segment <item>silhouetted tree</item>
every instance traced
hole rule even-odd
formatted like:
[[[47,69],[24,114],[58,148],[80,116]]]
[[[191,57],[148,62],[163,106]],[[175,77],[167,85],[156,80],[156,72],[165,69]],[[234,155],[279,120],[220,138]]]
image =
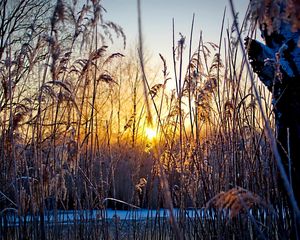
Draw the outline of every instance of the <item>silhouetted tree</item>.
[[[300,199],[300,98],[300,47],[300,14],[299,16],[300,5],[298,0],[278,0],[274,1],[260,0],[261,1],[254,0],[250,1],[253,20],[258,22],[260,27],[261,33],[265,44],[253,39],[246,38],[246,46],[248,49],[248,56],[254,71],[262,82],[272,93],[273,98],[272,102],[275,114],[276,128],[278,147],[286,172],[290,179],[299,207]]]

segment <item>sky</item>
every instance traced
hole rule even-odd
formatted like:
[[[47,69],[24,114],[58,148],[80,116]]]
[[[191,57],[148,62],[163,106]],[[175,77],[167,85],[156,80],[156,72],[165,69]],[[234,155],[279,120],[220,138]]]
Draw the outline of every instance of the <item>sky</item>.
[[[151,57],[152,62],[160,62],[159,53],[163,55],[167,60],[167,64],[171,69],[172,63],[172,20],[174,17],[175,25],[175,37],[176,43],[180,38],[179,33],[186,37],[186,42],[188,45],[193,13],[195,16],[193,43],[192,51],[196,50],[200,33],[202,31],[203,41],[210,42],[219,43],[219,39],[224,9],[226,6],[225,28],[230,27],[232,22],[232,17],[228,0],[141,0],[142,24],[144,52]],[[125,54],[128,49],[133,49],[137,48],[138,39],[137,6],[137,0],[103,0],[102,3],[107,12],[103,17],[107,20],[113,21],[122,27],[126,35],[127,39],[127,50],[123,50],[122,40],[116,40],[113,47],[116,51],[120,51]],[[239,12],[239,18],[241,22],[244,17],[249,1],[250,0],[235,0],[234,2],[236,11]],[[186,49],[187,56],[188,49]]]

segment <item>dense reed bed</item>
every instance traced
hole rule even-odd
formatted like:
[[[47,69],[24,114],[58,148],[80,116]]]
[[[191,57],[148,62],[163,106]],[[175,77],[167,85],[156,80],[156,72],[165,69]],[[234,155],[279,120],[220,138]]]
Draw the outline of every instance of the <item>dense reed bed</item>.
[[[217,44],[204,41],[201,34],[193,32],[194,20],[193,16],[190,36],[177,35],[173,20],[173,62],[168,64],[162,55],[156,57],[161,63],[160,69],[153,69],[143,54],[141,29],[138,51],[133,50],[131,56],[124,53],[111,53],[108,46],[119,37],[126,46],[126,37],[120,25],[103,19],[105,12],[101,1],[88,1],[83,5],[76,1],[5,1],[1,2],[1,33],[0,58],[1,62],[0,113],[0,239],[255,239],[289,239],[293,224],[293,212],[289,209],[283,193],[279,191],[277,168],[270,145],[265,133],[266,125],[257,104],[259,100],[273,130],[274,122],[271,106],[271,95],[257,80],[256,84],[261,99],[256,98],[245,63],[246,59],[239,51],[237,28],[225,26],[226,11],[220,27],[220,40]],[[120,218],[118,210],[113,217],[106,217],[108,209],[127,210],[128,216],[142,209],[150,213],[145,217]],[[255,31],[246,18],[241,27],[246,35],[253,36]],[[184,67],[184,50],[188,53],[188,66]],[[163,209],[168,209],[164,215],[158,212]]]

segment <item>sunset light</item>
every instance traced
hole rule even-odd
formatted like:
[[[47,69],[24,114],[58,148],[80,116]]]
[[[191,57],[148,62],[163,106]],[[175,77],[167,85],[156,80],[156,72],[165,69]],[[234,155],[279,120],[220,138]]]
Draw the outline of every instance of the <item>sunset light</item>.
[[[157,135],[156,130],[152,129],[154,128],[147,127],[145,130],[145,134],[147,138],[151,141],[155,139]]]
[[[184,1],[176,0],[0,0],[0,240],[41,239],[47,240],[97,239],[225,239],[300,239],[300,132],[300,0],[245,0]]]

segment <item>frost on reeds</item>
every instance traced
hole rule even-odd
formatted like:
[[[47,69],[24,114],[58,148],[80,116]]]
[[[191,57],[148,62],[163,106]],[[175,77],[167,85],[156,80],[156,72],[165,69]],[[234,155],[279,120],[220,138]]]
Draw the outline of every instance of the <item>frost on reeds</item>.
[[[250,234],[254,223],[234,221],[234,217],[256,205],[271,204],[285,206],[278,191],[276,169],[270,148],[264,133],[264,125],[247,74],[244,70],[244,59],[237,61],[238,46],[234,44],[234,31],[228,30],[225,39],[221,30],[219,44],[204,42],[201,35],[195,50],[190,43],[186,68],[182,60],[187,42],[193,40],[192,33],[189,38],[179,34],[179,41],[174,41],[174,68],[172,72],[165,58],[161,55],[157,57],[162,69],[151,69],[141,54],[110,53],[109,45],[119,36],[125,47],[126,40],[122,27],[104,19],[105,10],[101,1],[70,1],[58,0],[54,2],[42,1],[10,1],[12,16],[18,16],[21,22],[15,30],[11,28],[13,19],[2,13],[8,0],[0,1],[0,20],[6,27],[2,29],[4,39],[0,43],[0,211],[0,238],[6,234],[28,238],[73,238],[109,239],[123,236],[128,239],[174,238],[174,229],[178,227],[177,237],[208,239],[212,236],[234,236],[242,226]],[[158,213],[154,216],[148,216],[147,221],[127,223],[105,219],[106,208],[135,209],[158,209],[166,207],[172,210],[173,206],[178,208],[179,215],[172,218],[172,224]],[[200,217],[188,218],[184,213],[187,208],[197,209],[208,203],[210,207],[230,209],[232,220],[230,227],[222,222]],[[259,228],[271,239],[275,237],[274,232],[282,221],[284,230],[291,228],[282,214],[275,219],[265,218]],[[62,210],[79,210],[81,220],[65,217],[67,225],[59,224],[48,225],[46,220]],[[32,220],[21,222],[23,232],[7,232],[9,217],[17,213],[16,219],[22,219],[26,213]],[[270,105],[270,95],[259,85],[261,99],[272,126],[273,117]],[[86,210],[99,210],[96,221]],[[151,128],[155,138],[146,137],[146,127]],[[169,89],[169,85],[176,85],[176,89]],[[146,65],[142,70],[141,62]],[[8,36],[11,29],[14,33]],[[147,105],[144,99],[150,100]]]
[[[231,189],[227,191],[226,192],[222,191],[215,196],[206,203],[206,208],[215,208],[219,210],[224,210],[229,212],[229,218],[233,218],[237,216],[242,212],[246,213],[255,206],[259,206],[268,207],[265,203],[258,195],[240,187],[236,187]]]
[[[251,0],[250,3],[250,9],[249,13],[252,20],[254,22],[258,21],[262,24],[268,34],[269,34],[280,29],[281,21],[286,21],[291,23],[293,31],[297,31],[300,27],[299,4],[294,0],[273,0],[275,1],[267,0]],[[281,8],[284,4],[285,8]]]

